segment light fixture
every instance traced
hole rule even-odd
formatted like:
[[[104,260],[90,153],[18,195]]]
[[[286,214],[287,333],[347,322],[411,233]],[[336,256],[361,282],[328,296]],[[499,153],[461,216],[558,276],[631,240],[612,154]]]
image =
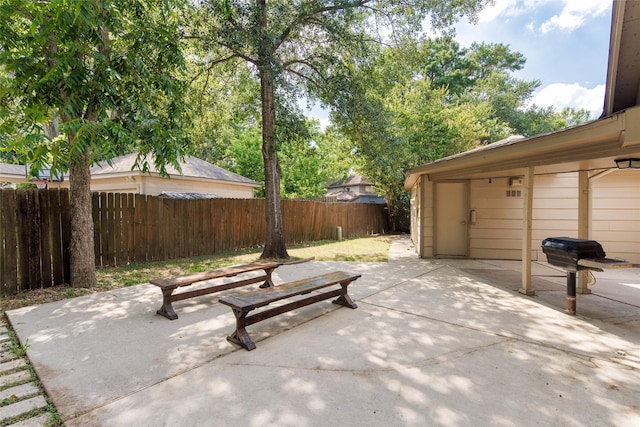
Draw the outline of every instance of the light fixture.
[[[627,169],[632,168],[639,169],[640,167],[640,159],[636,158],[629,158],[625,159],[616,159],[614,160],[618,169]]]

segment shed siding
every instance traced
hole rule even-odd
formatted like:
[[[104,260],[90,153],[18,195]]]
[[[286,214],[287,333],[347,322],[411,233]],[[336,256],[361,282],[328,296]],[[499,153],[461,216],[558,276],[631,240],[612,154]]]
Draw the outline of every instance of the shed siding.
[[[472,180],[470,186],[470,210],[475,211],[476,219],[475,223],[469,223],[469,247],[470,258],[519,259],[520,255],[522,216],[522,198],[506,197],[506,191],[511,189],[507,178],[497,178],[489,180]]]
[[[569,173],[565,174],[535,176],[534,181],[534,191],[532,237],[532,259],[545,261],[546,257],[541,249],[542,240],[548,237],[557,237],[561,236],[578,237],[578,173]]]
[[[509,185],[509,178],[497,178],[490,180],[474,180],[471,184],[471,209],[476,211],[476,224],[470,224],[470,258],[505,259],[521,260],[522,224],[522,211],[523,201],[522,196],[507,197],[508,192],[522,190],[522,187]],[[577,217],[578,213],[577,174],[535,176],[534,180],[533,224],[532,235],[532,260],[545,259],[540,249],[541,241],[546,237],[562,235],[577,236]]]
[[[640,262],[640,171],[634,170],[615,171],[615,172],[593,179],[591,186],[592,202],[591,238],[601,243],[608,257],[625,259],[636,264]]]

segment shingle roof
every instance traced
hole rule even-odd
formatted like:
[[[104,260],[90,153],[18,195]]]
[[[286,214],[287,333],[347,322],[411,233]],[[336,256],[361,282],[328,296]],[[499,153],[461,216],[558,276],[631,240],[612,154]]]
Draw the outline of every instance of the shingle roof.
[[[372,185],[372,182],[358,174],[351,174],[346,180],[342,181],[337,181],[331,184],[326,188],[335,188],[347,186],[352,185]]]
[[[26,174],[25,167],[24,165],[17,165],[4,163],[0,163],[0,174],[5,175],[13,175],[20,176],[24,178]]]
[[[182,193],[170,192],[163,192],[159,194],[159,197],[171,198],[174,199],[206,199],[219,198],[220,196],[213,194],[198,193],[186,192]]]
[[[182,173],[178,172],[173,166],[167,165],[167,172],[171,175],[187,177],[209,179],[223,181],[242,183],[253,186],[259,187],[261,185],[255,181],[232,172],[192,156],[185,156],[184,160],[181,164]],[[133,153],[115,158],[111,160],[111,166],[105,161],[91,168],[91,176],[97,176],[111,174],[143,174],[140,170],[132,170],[137,154]],[[157,174],[158,172],[152,162],[149,162],[150,172]]]

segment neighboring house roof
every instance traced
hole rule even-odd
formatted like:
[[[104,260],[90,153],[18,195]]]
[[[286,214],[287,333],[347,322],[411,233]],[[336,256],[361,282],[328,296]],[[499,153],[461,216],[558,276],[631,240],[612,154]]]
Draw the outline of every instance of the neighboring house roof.
[[[335,188],[339,188],[347,186],[360,185],[373,185],[373,183],[360,175],[356,174],[352,174],[347,177],[347,179],[343,181],[337,181],[333,183],[329,184],[328,189]]]
[[[162,197],[176,199],[207,199],[218,198],[221,197],[215,194],[191,193],[187,193],[165,192],[159,193],[159,197]]]
[[[352,192],[346,191],[339,191],[330,193],[331,198],[332,197],[336,197],[336,200],[340,202],[350,202],[354,200],[357,196],[357,194]]]
[[[357,197],[354,201],[358,203],[384,204],[386,203],[385,198],[381,196],[374,195],[368,194],[362,194],[357,196]]]
[[[349,191],[340,191],[336,192],[331,192],[329,197],[336,197],[337,202],[350,202],[365,203],[384,204],[385,202],[384,197],[373,194],[367,194],[357,193]]]
[[[26,174],[25,165],[17,165],[4,163],[0,163],[0,177],[8,176],[15,177],[20,177],[25,180]]]
[[[167,165],[167,173],[172,176],[178,176],[230,182],[240,183],[255,187],[260,187],[260,184],[255,181],[232,172],[192,156],[185,156],[184,161],[180,162],[182,172],[180,172],[171,165]],[[132,170],[138,155],[134,153],[112,159],[110,165],[105,161],[101,162],[97,165],[91,168],[91,173],[92,177],[100,177],[118,175],[130,175],[134,174],[141,175],[144,173],[139,170]],[[149,162],[150,172],[153,175],[158,175],[158,171],[154,166],[152,161]]]

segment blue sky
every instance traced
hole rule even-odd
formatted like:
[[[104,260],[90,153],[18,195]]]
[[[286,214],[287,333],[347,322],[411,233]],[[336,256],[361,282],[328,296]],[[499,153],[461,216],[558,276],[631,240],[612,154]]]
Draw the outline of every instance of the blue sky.
[[[522,53],[527,60],[523,69],[515,73],[516,77],[527,80],[539,80],[541,84],[534,94],[533,102],[540,106],[552,106],[557,112],[566,107],[590,110],[592,119],[598,118],[603,111],[604,93],[607,69],[611,18],[612,0],[494,0],[494,5],[486,8],[480,14],[477,24],[471,25],[464,17],[456,26],[456,39],[464,48],[474,42],[499,43],[509,45],[511,50]],[[328,114],[316,105],[308,114],[318,119],[323,127],[328,124]]]
[[[463,46],[468,46],[473,42],[500,43],[509,45],[512,51],[521,52],[527,59],[524,69],[516,73],[516,77],[528,80],[539,80],[541,84],[532,101],[538,105],[552,106],[557,110],[568,107],[589,109],[594,119],[602,113],[607,69],[611,18],[612,0],[495,0],[494,5],[483,10],[476,25],[471,25],[464,18],[456,27],[456,40]]]

